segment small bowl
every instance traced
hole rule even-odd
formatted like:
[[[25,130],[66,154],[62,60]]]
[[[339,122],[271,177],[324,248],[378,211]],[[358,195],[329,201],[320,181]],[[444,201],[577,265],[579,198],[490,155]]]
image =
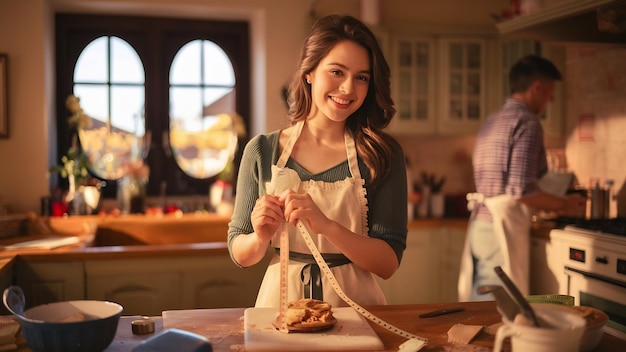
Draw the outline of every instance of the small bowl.
[[[28,319],[18,319],[24,339],[30,348],[35,352],[101,352],[111,344],[117,331],[118,322],[123,310],[122,306],[116,303],[105,301],[83,300],[67,301],[41,305],[26,310],[24,314]]]
[[[572,306],[571,308],[578,312],[586,321],[586,329],[581,339],[580,350],[582,352],[588,352],[593,350],[599,343],[604,333],[604,327],[607,323],[609,319],[608,315],[601,310],[592,307],[584,306]]]

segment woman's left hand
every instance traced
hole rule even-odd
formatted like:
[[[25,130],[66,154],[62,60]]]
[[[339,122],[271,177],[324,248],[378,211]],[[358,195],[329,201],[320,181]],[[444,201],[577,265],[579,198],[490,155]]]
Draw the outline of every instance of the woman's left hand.
[[[285,191],[279,196],[279,200],[284,203],[284,215],[286,221],[295,226],[298,220],[302,220],[315,233],[325,233],[323,229],[329,224],[330,220],[319,208],[308,194],[299,194],[292,191]]]

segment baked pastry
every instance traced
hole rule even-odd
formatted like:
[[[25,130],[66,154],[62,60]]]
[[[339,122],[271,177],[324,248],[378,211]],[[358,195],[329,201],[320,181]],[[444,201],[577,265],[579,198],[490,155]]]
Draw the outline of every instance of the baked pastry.
[[[289,302],[285,317],[289,331],[295,331],[306,332],[323,330],[331,327],[337,322],[333,315],[332,306],[328,303],[316,299],[306,298],[295,301]]]
[[[328,303],[314,299],[302,299],[288,303],[286,317],[287,325],[302,324],[325,323],[330,321],[333,319],[332,306]]]

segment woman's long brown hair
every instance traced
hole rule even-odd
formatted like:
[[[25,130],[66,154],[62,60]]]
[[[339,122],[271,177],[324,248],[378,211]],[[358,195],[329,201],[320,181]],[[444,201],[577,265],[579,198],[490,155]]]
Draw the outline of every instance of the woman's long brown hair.
[[[354,137],[357,151],[364,161],[370,172],[372,183],[384,178],[391,168],[394,145],[399,147],[396,141],[382,130],[389,124],[396,111],[390,92],[390,68],[380,48],[375,36],[367,26],[353,16],[329,15],[318,20],[314,25],[305,41],[295,76],[290,85],[288,97],[289,113],[292,123],[305,119],[311,111],[312,103],[312,98],[310,85],[306,83],[306,75],[313,71],[336,44],[345,40],[350,40],[364,47],[369,55],[371,66],[371,77],[367,95],[362,106],[347,119],[346,127]]]

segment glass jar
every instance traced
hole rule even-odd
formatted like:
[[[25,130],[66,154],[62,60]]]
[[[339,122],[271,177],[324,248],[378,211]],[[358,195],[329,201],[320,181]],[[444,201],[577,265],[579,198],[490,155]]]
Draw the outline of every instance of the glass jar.
[[[117,201],[121,214],[130,214],[145,213],[146,195],[146,182],[131,176],[125,175],[118,180]]]

